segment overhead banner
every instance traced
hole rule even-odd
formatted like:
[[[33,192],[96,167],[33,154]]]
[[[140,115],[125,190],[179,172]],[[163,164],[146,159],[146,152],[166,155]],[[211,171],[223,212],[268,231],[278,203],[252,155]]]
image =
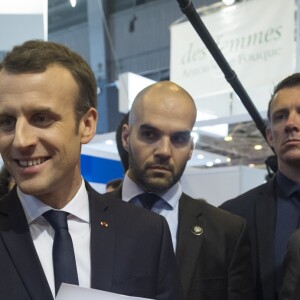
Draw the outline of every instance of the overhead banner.
[[[217,11],[201,18],[228,62],[246,88],[275,84],[295,71],[296,59],[295,23],[295,0],[253,0],[240,3],[232,6],[221,8]],[[171,55],[170,76],[171,80],[179,84],[188,90],[195,99],[201,97],[230,91],[231,87],[216,63],[189,21],[171,25]]]

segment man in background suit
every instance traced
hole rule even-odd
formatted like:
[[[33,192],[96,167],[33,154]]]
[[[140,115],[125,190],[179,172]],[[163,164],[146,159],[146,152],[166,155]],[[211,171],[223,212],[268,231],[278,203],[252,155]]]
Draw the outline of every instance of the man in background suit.
[[[121,184],[123,179],[121,178],[118,178],[111,180],[106,183],[106,192],[110,192],[113,191],[118,188]]]
[[[252,275],[249,271],[251,267],[250,251],[245,221],[238,217],[216,208],[202,200],[196,200],[183,193],[179,181],[184,171],[187,162],[191,157],[193,150],[193,142],[191,134],[196,118],[196,109],[193,99],[185,90],[176,84],[169,81],[164,81],[153,84],[141,91],[134,100],[129,117],[129,124],[123,124],[122,139],[124,148],[128,151],[129,159],[129,168],[124,178],[122,187],[111,194],[139,206],[151,206],[153,211],[166,217],[170,228],[186,300],[215,300],[252,299],[253,294]]]
[[[0,201],[0,298],[10,300],[53,300],[62,282],[133,296],[165,300],[182,300],[183,296],[168,226],[164,218],[152,213],[125,203],[97,193],[83,180],[80,170],[80,159],[81,145],[89,142],[96,132],[97,113],[96,108],[97,98],[95,77],[86,62],[76,53],[61,45],[52,42],[38,41],[28,41],[9,52],[0,65],[0,151],[6,167],[15,180],[17,186]]]
[[[300,299],[300,230],[296,230],[290,237],[288,243],[287,251],[285,257],[283,267],[283,280],[279,298],[281,300],[296,300]]]
[[[298,192],[300,185],[300,74],[296,73],[282,80],[275,88],[268,106],[268,125],[266,131],[266,136],[270,145],[274,150],[277,156],[278,170],[275,176],[269,181],[239,196],[224,203],[220,207],[245,218],[247,222],[251,241],[254,270],[256,277],[256,288],[259,299],[266,300],[277,300],[282,281],[282,265],[289,237],[299,226],[300,205]]]

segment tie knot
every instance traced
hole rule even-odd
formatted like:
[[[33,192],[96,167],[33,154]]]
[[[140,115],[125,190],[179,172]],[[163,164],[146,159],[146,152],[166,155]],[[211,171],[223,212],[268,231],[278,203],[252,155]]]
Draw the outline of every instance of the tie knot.
[[[43,215],[47,220],[53,228],[55,230],[60,229],[64,229],[68,230],[67,217],[69,213],[62,211],[52,210],[46,211]]]
[[[153,206],[157,201],[161,199],[161,197],[155,194],[151,193],[145,193],[138,195],[138,197],[140,201],[144,208],[151,210]]]

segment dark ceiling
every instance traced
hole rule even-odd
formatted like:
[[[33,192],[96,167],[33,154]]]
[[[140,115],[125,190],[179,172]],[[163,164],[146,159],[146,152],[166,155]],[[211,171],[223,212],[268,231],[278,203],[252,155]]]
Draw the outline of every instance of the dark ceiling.
[[[82,23],[87,22],[87,0],[77,0],[77,5],[73,8],[70,4],[70,0],[48,0],[48,25],[49,33],[60,30]],[[140,5],[151,2],[161,0],[103,0],[103,6],[104,6],[108,14],[111,14],[134,7]],[[98,1],[102,1],[102,0],[95,0]]]
[[[48,29],[49,33],[67,28],[87,21],[87,7],[86,0],[77,0],[77,5],[73,8],[70,4],[70,0],[48,0]]]

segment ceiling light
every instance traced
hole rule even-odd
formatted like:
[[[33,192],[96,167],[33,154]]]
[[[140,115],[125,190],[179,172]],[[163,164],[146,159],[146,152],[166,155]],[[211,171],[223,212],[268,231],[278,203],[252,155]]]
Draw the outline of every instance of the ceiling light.
[[[215,159],[215,163],[219,164],[220,162],[221,164],[221,159],[217,159],[219,158]]]
[[[114,141],[112,140],[106,140],[105,143],[107,145],[113,145],[114,143]]]
[[[226,162],[229,162],[227,163],[231,162],[231,158],[229,157],[227,157],[226,160]]]
[[[228,141],[232,141],[233,140],[232,136],[227,136],[223,139],[228,142]]]
[[[212,167],[214,165],[213,162],[207,162],[206,165],[208,167]]]
[[[222,0],[223,4],[227,6],[229,6],[235,3],[235,0]]]
[[[70,0],[70,3],[73,8],[76,7],[77,1],[75,0]]]
[[[204,155],[200,154],[198,154],[197,157],[197,159],[204,159]]]
[[[253,168],[255,167],[255,164],[249,164],[248,167]]]
[[[259,145],[255,145],[254,148],[256,150],[261,150],[262,149],[262,145],[258,144]]]

